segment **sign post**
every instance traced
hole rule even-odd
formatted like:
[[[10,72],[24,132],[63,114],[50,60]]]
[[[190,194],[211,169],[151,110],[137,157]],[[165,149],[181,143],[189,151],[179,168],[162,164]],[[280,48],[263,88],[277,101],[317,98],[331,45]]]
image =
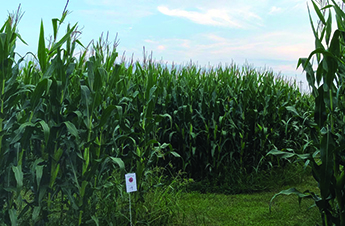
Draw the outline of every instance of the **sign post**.
[[[137,191],[136,174],[134,173],[128,173],[130,174],[125,174],[126,186],[126,192],[129,193],[129,205],[130,221],[130,225],[132,226],[132,219],[131,208],[131,204],[130,193],[133,192]]]

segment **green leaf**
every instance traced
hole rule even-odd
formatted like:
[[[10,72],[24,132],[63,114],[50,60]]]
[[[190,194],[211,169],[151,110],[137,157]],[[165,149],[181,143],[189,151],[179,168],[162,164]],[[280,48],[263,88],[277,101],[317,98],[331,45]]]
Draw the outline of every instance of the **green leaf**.
[[[18,217],[18,219],[21,219],[27,212],[31,207],[29,206],[31,205],[26,205],[22,211],[20,211],[20,213]]]
[[[211,156],[213,160],[215,158],[214,153],[215,155],[215,151],[217,147],[217,146],[212,140],[211,143]]]
[[[294,153],[282,151],[275,149],[270,151],[266,154],[269,155],[273,155],[278,156],[278,157],[287,159],[293,157],[297,155]]]
[[[318,35],[317,31],[314,26],[314,25],[310,11],[309,7],[307,4],[308,13],[310,22],[312,29],[315,39],[318,39]]]
[[[76,67],[76,64],[74,63],[70,63],[72,64],[69,64],[66,71],[66,75],[69,76],[73,73]]]
[[[150,101],[154,96],[155,91],[157,90],[157,86],[154,86],[150,89],[149,96]]]
[[[284,190],[276,194],[271,198],[269,206],[269,210],[271,213],[271,209],[273,201],[277,196],[282,195],[289,195],[293,194],[298,196],[299,200],[299,204],[301,203],[301,199],[304,198],[309,198],[313,197],[311,195],[307,195],[303,193],[302,193],[295,188],[289,188],[291,189]]]
[[[340,39],[339,41],[340,31],[338,30],[336,30],[333,35],[333,37],[331,41],[331,44],[329,50],[334,56],[340,57]]]
[[[35,169],[34,169],[36,173],[36,182],[38,190],[39,190],[40,185],[43,174],[44,165],[38,165],[43,162],[44,162],[44,160],[40,158],[41,159],[37,159],[35,162]]]
[[[119,158],[111,157],[112,156],[108,157],[111,159],[113,163],[117,164],[120,168],[122,170],[124,170],[125,166],[123,161]]]
[[[30,102],[33,110],[34,109],[38,106],[39,101],[42,97],[43,93],[47,90],[48,84],[48,79],[44,79],[38,83],[34,91],[30,100]]]
[[[60,159],[63,153],[63,149],[59,148],[59,149],[54,151],[53,160],[54,158],[55,162],[56,164]]]
[[[330,38],[332,30],[332,16],[331,11],[329,11],[328,20],[327,18],[326,33],[326,43],[328,46]]]
[[[311,58],[316,54],[323,54],[323,56],[328,56],[333,57],[333,56],[330,52],[326,51],[322,46],[322,48],[318,48],[311,52],[306,62],[310,62]]]
[[[39,220],[39,216],[41,211],[41,206],[36,206],[33,208],[32,217],[33,222],[35,222],[35,223]]]
[[[60,169],[60,164],[58,164],[54,167],[52,164],[50,179],[49,187],[52,188],[56,179],[57,176]]]
[[[11,223],[12,226],[14,226],[18,225],[17,222],[17,211],[13,208],[9,209],[8,211]]]
[[[39,191],[38,200],[40,204],[45,197],[46,197],[47,191],[47,186],[42,186]]]
[[[30,122],[26,122],[22,124],[21,124],[17,131],[16,132],[16,133],[15,137],[11,140],[11,144],[13,144],[17,142],[21,139],[22,135],[26,128],[27,127],[34,127],[36,126],[32,123]]]
[[[304,71],[306,71],[306,75],[309,86],[311,86],[314,90],[315,84],[315,80],[314,71],[311,64],[308,60],[307,58],[299,58],[299,59],[298,63],[297,68],[301,65],[302,65]]]
[[[159,114],[157,117],[157,118],[162,117],[160,118],[164,118],[164,117],[169,119],[170,124],[170,128],[172,128],[172,125],[173,121],[171,115],[170,115],[167,113],[163,114]]]
[[[107,72],[103,68],[99,67],[101,68],[97,68],[97,73],[95,73],[95,77],[93,78],[95,79],[94,84],[94,91],[97,92],[101,92],[103,84],[103,78],[107,78],[106,77]]]
[[[145,113],[145,119],[149,119],[153,117],[152,116],[154,108],[155,103],[153,99],[151,99],[148,103],[145,110],[146,110]]]
[[[53,33],[54,39],[55,41],[57,37],[58,27],[57,22],[58,24],[59,19],[55,18],[52,19]]]
[[[0,33],[0,42],[2,49],[5,49],[5,44],[7,36],[7,34],[5,33]],[[2,56],[4,58],[8,56]]]
[[[79,139],[79,136],[78,131],[75,126],[74,124],[69,121],[65,121],[64,124],[66,125],[68,132],[76,138]]]
[[[12,170],[14,173],[17,184],[17,187],[20,188],[23,186],[23,174],[21,165],[17,165],[19,166],[12,166]]]
[[[119,114],[119,118],[121,122],[122,121],[123,115],[123,110],[122,106],[116,106],[117,110],[117,113]]]
[[[49,52],[49,56],[51,54],[63,45],[71,35],[74,31],[77,25],[76,23],[60,40],[56,43],[53,44]]]
[[[81,97],[82,97],[81,99],[83,103],[87,106],[89,106],[91,101],[91,97],[89,96],[91,96],[89,87],[85,86],[86,85],[82,85],[80,86],[81,90],[81,95],[82,93]]]
[[[316,97],[315,102],[314,119],[317,124],[319,128],[322,128],[327,118],[326,106],[325,105],[324,98],[324,94],[323,85],[321,85],[318,90],[318,94],[320,94]]]
[[[322,13],[314,1],[312,1],[313,7],[314,5],[314,10],[315,10],[320,20],[323,24],[324,25],[326,25],[326,21]]]
[[[338,29],[344,31],[344,28],[343,21],[340,15],[336,13],[336,18]]]
[[[50,129],[48,125],[45,121],[41,120],[40,122],[39,120],[39,123],[41,126],[42,127],[45,139],[45,142],[47,146],[50,134]]]
[[[88,79],[88,84],[91,91],[94,91],[95,74],[94,71],[94,63],[91,61],[87,61],[87,65]]]
[[[118,56],[118,53],[115,51],[114,50],[111,54],[111,55],[108,61],[107,62],[106,67],[106,71],[110,71],[112,66],[113,66],[115,61]]]
[[[28,45],[22,38],[20,34],[17,33],[17,37],[20,41],[26,45]]]
[[[291,112],[295,114],[296,116],[300,116],[298,112],[296,110],[294,106],[287,106],[286,109]]]
[[[331,193],[331,187],[334,185],[331,185],[331,181],[333,177],[333,168],[334,164],[333,159],[333,152],[335,147],[333,138],[330,132],[327,132],[322,138],[321,143],[320,152],[322,164],[320,166],[320,173],[321,179],[319,182],[320,190],[322,198],[322,199],[326,200],[327,198]]]
[[[324,74],[326,74],[325,68],[327,68],[327,62],[325,58],[323,59],[322,59],[318,66],[316,73],[316,81],[318,85],[321,83],[322,78]]]
[[[99,226],[99,220],[98,219],[94,214],[91,218],[96,225],[97,226]]]
[[[86,115],[85,124],[89,130],[90,129],[92,128],[92,125],[90,121],[90,116],[91,118],[89,107],[90,109],[90,102],[91,100],[90,95],[90,90],[87,86],[83,85],[81,85],[81,102],[85,104],[85,108],[84,108],[82,113],[83,113],[85,117]]]
[[[181,157],[177,152],[173,151],[169,153],[171,154],[175,157],[181,158]]]
[[[111,115],[111,114],[116,107],[115,105],[111,105],[107,107],[102,113],[101,119],[99,125],[101,127],[103,127],[108,120]]]
[[[344,12],[338,5],[334,0],[332,0],[334,9],[335,9],[336,15],[340,16],[342,19],[343,20],[345,20],[345,14]]]
[[[41,20],[40,33],[39,37],[38,50],[37,56],[39,60],[40,67],[43,73],[46,70],[47,58],[45,43],[44,31],[43,20]]]
[[[80,196],[83,197],[84,197],[85,193],[86,187],[88,184],[88,183],[85,179],[84,181],[83,179],[82,184],[80,191]]]
[[[77,43],[85,49],[87,48],[78,40],[76,40],[76,44]]]

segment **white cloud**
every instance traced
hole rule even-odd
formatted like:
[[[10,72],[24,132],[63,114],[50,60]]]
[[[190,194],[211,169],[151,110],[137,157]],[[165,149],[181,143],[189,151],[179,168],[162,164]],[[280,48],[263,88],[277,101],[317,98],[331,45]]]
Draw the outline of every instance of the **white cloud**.
[[[219,36],[211,33],[207,34],[205,34],[205,37],[213,41],[220,42],[227,42],[228,40],[226,38],[222,37]]]
[[[273,14],[278,13],[282,11],[282,8],[274,6],[272,6],[269,12],[269,14]]]
[[[208,64],[215,65],[221,63],[226,64],[231,63],[233,59],[236,63],[241,64],[247,60],[256,67],[266,66],[274,69],[274,72],[282,71],[283,74],[291,75],[300,74],[301,70],[296,71],[297,61],[299,57],[307,57],[309,53],[313,50],[313,39],[312,35],[306,35],[298,33],[294,31],[280,31],[276,32],[268,32],[249,37],[239,38],[231,38],[212,33],[196,35],[187,39],[156,39],[152,41],[145,40],[147,49],[157,50],[153,57],[163,57],[167,62],[187,63],[191,59],[195,62],[199,62],[199,65],[204,66]],[[158,55],[164,49],[169,49],[169,51],[164,51],[164,55]],[[159,45],[163,47],[158,48]]]
[[[304,1],[304,3],[299,2],[297,3],[293,6],[293,9],[301,10],[305,11],[307,9],[307,5]]]
[[[160,51],[166,50],[167,46],[167,45],[166,44],[168,43],[165,41],[167,40],[158,41],[149,39],[145,39],[144,42],[148,44],[147,45],[146,47],[149,47],[146,49],[154,49]],[[165,45],[161,43],[166,43]]]
[[[88,15],[94,17],[96,20],[109,22],[117,24],[133,23],[133,21],[149,16],[153,14],[155,10],[155,5],[148,2],[144,3],[139,0],[133,0],[130,4],[126,4],[122,1],[118,0],[84,0],[86,6],[80,5],[83,6],[76,10],[82,14],[80,15]]]
[[[166,49],[167,48],[163,45],[159,45],[158,44],[157,49],[161,51]]]
[[[124,1],[122,0],[84,0],[85,3],[89,5],[96,6],[104,6],[108,7],[117,6],[121,6],[126,5]],[[141,4],[141,6],[149,5],[155,2],[148,0],[131,0],[131,4],[127,4],[130,5],[133,7],[137,6],[137,5]]]
[[[257,22],[253,19],[260,20],[262,19],[254,13],[247,10],[246,11],[238,9],[233,10],[225,9],[212,9],[202,10],[200,7],[199,11],[190,11],[179,9],[170,9],[165,6],[158,6],[157,8],[160,13],[170,16],[185,18],[199,24],[207,25],[228,27],[239,28],[245,28],[247,24],[241,20],[251,21],[257,24]]]
[[[176,33],[168,36],[158,29],[149,33],[138,34],[134,43],[127,44],[127,53],[135,52],[136,55],[141,56],[141,48],[144,44],[147,50],[154,51],[153,56],[169,61],[187,62],[192,59],[202,65],[211,64],[216,65],[220,62],[229,63],[233,60],[240,64],[246,60],[250,63],[260,67],[264,64],[277,70],[288,71],[291,75],[295,69],[298,58],[307,56],[313,48],[314,41],[310,30],[305,32],[292,24],[291,19],[282,20],[282,25],[278,27],[271,27],[269,14],[281,14],[278,19],[305,14],[305,20],[309,23],[304,0],[283,0],[279,1],[267,0],[216,0],[212,1],[200,0],[163,0],[159,1],[145,0],[133,0],[130,5],[117,0],[84,0],[94,5],[90,11],[96,20],[102,15],[109,21],[123,21],[128,24],[126,28],[133,26],[133,34],[136,28],[141,27],[149,28],[148,24],[138,26],[141,16],[153,15],[152,19],[162,18],[162,15],[166,15],[162,21],[170,26],[171,24],[171,29],[176,29]],[[182,29],[178,27],[180,20],[170,18],[179,18],[191,21],[191,24],[186,24]],[[199,33],[206,31],[200,26],[193,26],[192,23],[210,26],[206,28],[209,33]],[[193,34],[183,32],[186,27],[193,30]],[[234,31],[225,28],[246,29]],[[302,22],[298,21],[296,26],[301,26]],[[306,37],[303,33],[311,36]],[[267,32],[274,30],[278,32]]]
[[[86,3],[90,5],[114,5],[115,2],[111,0],[85,0]]]
[[[149,39],[145,39],[144,42],[149,43],[155,43],[155,41]]]
[[[224,55],[234,53],[240,55],[244,55],[249,58],[264,59],[287,60],[291,61],[296,60],[300,57],[307,56],[313,49],[313,39],[312,35],[299,34],[293,31],[281,31],[277,32],[269,32],[256,35],[253,37],[248,37],[240,39],[230,39],[217,36],[213,34],[207,34],[205,37],[214,42],[206,45],[204,44],[198,46],[200,47],[209,49],[210,53]]]
[[[92,17],[95,20],[117,24],[133,23],[134,22],[144,17],[148,16],[152,14],[152,12],[143,10],[135,9],[131,9],[131,13],[129,15],[128,13],[123,11],[119,11],[115,9],[89,9],[85,10],[79,10],[79,13],[84,16]],[[130,30],[133,28],[131,27],[128,29]]]

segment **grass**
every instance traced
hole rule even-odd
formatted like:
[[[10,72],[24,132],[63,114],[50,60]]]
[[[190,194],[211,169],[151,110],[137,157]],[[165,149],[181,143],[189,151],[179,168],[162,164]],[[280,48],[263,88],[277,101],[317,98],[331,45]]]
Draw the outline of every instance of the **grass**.
[[[300,207],[297,196],[278,196],[273,202],[271,214],[269,211],[269,203],[274,194],[284,189],[290,188],[292,186],[285,186],[273,191],[248,194],[227,195],[210,193],[204,194],[199,192],[183,193],[179,204],[183,211],[175,225],[251,225],[265,226],[274,225],[313,225],[322,224],[318,209],[315,207],[308,209],[313,203],[313,200],[302,200]],[[317,185],[312,177],[307,177],[304,181],[295,187],[303,191],[307,189],[316,192],[318,191]]]

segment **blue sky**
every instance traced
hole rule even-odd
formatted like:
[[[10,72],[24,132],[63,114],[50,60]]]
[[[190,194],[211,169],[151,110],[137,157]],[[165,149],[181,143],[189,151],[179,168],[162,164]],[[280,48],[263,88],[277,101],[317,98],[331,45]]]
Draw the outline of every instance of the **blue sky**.
[[[303,81],[306,87],[305,76],[301,70],[296,70],[297,61],[299,57],[307,57],[313,49],[314,41],[309,21],[306,0],[215,0],[211,1],[197,0],[171,0],[167,1],[139,0],[124,1],[116,0],[70,0],[68,10],[72,12],[65,21],[73,24],[77,22],[82,30],[81,42],[87,45],[91,39],[98,39],[102,32],[109,32],[109,37],[112,41],[117,33],[120,40],[118,51],[121,56],[125,50],[127,59],[134,55],[134,60],[142,60],[143,45],[148,52],[153,52],[153,58],[164,63],[187,64],[191,60],[201,66],[237,63],[235,64],[242,65],[246,62],[258,68],[271,68],[275,72]],[[3,1],[0,14],[4,22],[9,12],[15,11],[21,2],[22,9],[25,13],[19,25],[19,31],[23,38],[29,45],[18,44],[17,51],[22,52],[31,51],[36,53],[41,18],[44,23],[46,36],[52,35],[51,18],[60,18],[66,2],[62,0],[56,1],[39,0],[23,1]],[[61,35],[65,30],[61,30]]]

